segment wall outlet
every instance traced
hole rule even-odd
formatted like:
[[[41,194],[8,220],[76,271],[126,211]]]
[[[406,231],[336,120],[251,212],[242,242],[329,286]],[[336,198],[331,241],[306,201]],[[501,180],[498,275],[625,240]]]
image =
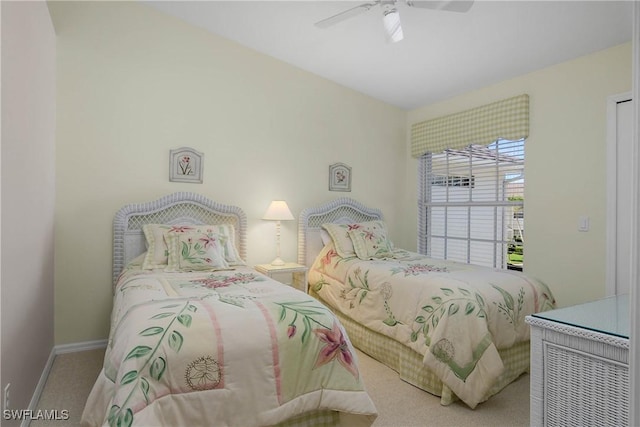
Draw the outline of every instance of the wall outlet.
[[[5,386],[4,390],[3,399],[3,410],[5,410],[9,408],[10,400],[10,393],[9,391],[10,387],[10,383],[9,383]]]

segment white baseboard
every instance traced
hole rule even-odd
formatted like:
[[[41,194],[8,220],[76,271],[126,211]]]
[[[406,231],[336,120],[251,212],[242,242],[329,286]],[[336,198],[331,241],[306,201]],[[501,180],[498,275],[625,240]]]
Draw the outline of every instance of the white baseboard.
[[[56,355],[59,354],[71,353],[75,352],[91,350],[101,348],[106,348],[107,344],[107,339],[103,340],[88,341],[84,342],[59,345],[54,347],[55,353]]]
[[[28,409],[35,411],[39,400],[45,385],[54,361],[56,354],[54,345],[51,351],[42,373],[35,389],[31,400]],[[29,418],[25,418],[21,423],[21,427],[29,427],[31,421]]]
[[[64,354],[82,351],[92,350],[102,348],[106,348],[107,344],[107,340],[97,340],[95,341],[90,341],[77,343],[58,345],[53,347],[51,351],[33,395],[28,409],[35,412],[42,393],[56,356],[60,354]],[[30,423],[30,419],[26,419],[21,422],[21,427],[29,427]]]

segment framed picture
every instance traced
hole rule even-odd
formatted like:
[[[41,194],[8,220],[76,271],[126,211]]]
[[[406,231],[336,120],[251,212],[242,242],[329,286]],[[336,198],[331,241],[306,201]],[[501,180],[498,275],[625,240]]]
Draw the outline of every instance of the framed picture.
[[[173,182],[178,182],[203,183],[203,153],[197,151],[188,147],[184,147],[170,150],[169,175],[169,180]]]
[[[351,167],[343,163],[336,163],[329,166],[329,191],[342,191],[351,192]]]

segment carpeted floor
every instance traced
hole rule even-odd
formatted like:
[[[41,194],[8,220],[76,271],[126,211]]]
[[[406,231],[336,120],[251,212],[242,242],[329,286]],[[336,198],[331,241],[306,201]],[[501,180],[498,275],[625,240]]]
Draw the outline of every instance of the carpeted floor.
[[[529,375],[524,375],[488,401],[479,405],[474,411],[459,402],[446,407],[441,406],[438,398],[414,387],[400,380],[395,372],[364,354],[358,351],[361,373],[368,391],[378,410],[379,416],[374,423],[374,427],[403,427],[426,426],[452,427],[463,426],[529,426]],[[31,427],[48,427],[79,426],[81,414],[88,395],[102,365],[104,353],[103,349],[57,355],[37,408],[45,410],[69,410],[69,421],[31,421]]]

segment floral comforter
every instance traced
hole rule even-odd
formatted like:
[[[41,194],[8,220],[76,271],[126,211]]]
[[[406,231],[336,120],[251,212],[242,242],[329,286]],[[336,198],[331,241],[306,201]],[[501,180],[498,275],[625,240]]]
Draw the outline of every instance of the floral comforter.
[[[505,368],[497,350],[508,348],[519,342],[529,340],[529,329],[524,319],[526,315],[554,308],[555,301],[548,287],[542,283],[518,272],[480,267],[454,262],[431,259],[418,254],[400,250],[394,251],[394,258],[364,261],[356,257],[340,258],[331,242],[320,253],[309,273],[310,285],[324,301],[347,316],[369,328],[404,344],[424,356],[424,363],[471,408],[475,407],[483,398]]]
[[[258,426],[281,424],[293,419],[327,409],[340,412],[336,415],[341,424],[371,425],[377,414],[360,378],[355,353],[340,324],[326,308],[304,293],[279,283],[248,268],[243,267],[230,271],[187,273],[169,273],[130,269],[126,270],[116,285],[109,340],[102,370],[89,397],[82,419],[83,425]]]

